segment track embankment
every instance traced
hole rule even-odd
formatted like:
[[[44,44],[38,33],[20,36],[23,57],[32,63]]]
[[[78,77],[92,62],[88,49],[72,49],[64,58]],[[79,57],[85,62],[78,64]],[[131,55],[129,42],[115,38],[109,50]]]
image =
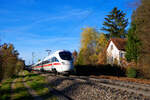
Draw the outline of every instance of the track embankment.
[[[45,74],[41,74],[41,75],[46,77],[49,84],[50,85],[59,93],[65,96],[70,99],[75,100],[150,100],[150,85],[148,84],[144,84],[132,82],[122,81],[118,80],[104,79],[100,79],[92,78],[84,76],[74,76],[70,75],[69,77],[60,75]]]

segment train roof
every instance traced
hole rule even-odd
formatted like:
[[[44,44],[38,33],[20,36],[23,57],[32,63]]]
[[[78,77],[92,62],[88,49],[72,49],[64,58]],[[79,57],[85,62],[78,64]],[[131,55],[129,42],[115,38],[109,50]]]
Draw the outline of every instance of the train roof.
[[[58,54],[60,52],[67,51],[69,50],[58,50],[56,51],[50,55],[46,57],[45,57],[43,61],[50,59],[51,57]]]

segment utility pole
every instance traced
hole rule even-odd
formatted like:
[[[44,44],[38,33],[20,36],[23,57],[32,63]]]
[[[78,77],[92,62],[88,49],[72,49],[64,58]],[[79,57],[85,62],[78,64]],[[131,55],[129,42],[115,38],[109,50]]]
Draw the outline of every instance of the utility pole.
[[[32,52],[32,66],[34,63],[34,52]]]
[[[31,65],[31,62],[29,60],[28,64]]]
[[[47,53],[48,51],[48,57],[50,55],[51,51],[52,50],[46,50]]]

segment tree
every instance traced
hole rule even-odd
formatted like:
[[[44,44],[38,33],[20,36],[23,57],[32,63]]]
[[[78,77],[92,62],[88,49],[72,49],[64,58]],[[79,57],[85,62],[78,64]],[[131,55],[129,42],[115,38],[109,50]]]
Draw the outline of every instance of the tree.
[[[96,50],[98,53],[104,50],[108,42],[106,35],[104,33],[100,33],[100,34],[97,40],[97,50]]]
[[[0,82],[2,79],[2,59],[1,54],[2,54],[0,49]]]
[[[84,28],[82,34],[81,42],[81,46],[78,58],[78,63],[82,62],[82,64],[95,64],[96,62],[97,57],[95,56],[96,54],[95,55],[96,51],[96,47],[97,43],[98,32],[93,28],[87,27],[88,28]],[[82,58],[84,59],[81,59]]]
[[[38,59],[38,62],[42,61],[40,60],[42,59]]]
[[[11,44],[6,44],[6,43],[0,46],[0,73],[1,71],[0,76],[1,74],[0,79],[1,79],[0,81],[3,79],[5,79],[17,74],[19,71],[23,69],[24,65],[24,61],[18,58],[19,52],[18,54],[17,50],[15,50],[13,45]]]
[[[125,18],[125,15],[127,14],[123,13],[123,11],[117,9],[117,7],[115,7],[105,19],[107,21],[104,21],[103,26],[105,26],[101,29],[105,31],[109,34],[109,38],[114,37],[119,37],[120,38],[125,37],[126,30],[124,29],[127,27],[128,23],[128,19]]]
[[[81,48],[86,49],[88,49],[93,53],[95,49],[97,41],[95,40],[97,40],[97,36],[98,34],[94,28],[86,27],[88,28],[84,28],[82,34],[81,44]]]
[[[101,64],[106,64],[107,60],[106,53],[105,49],[104,51],[101,51],[98,56],[98,62],[96,63]]]
[[[106,47],[108,43],[107,36],[103,33],[101,33],[98,38],[97,48],[98,58],[98,62],[96,63],[101,64],[105,64],[106,62],[106,54],[105,50],[106,52]]]
[[[85,65],[86,63],[84,56],[85,53],[84,53],[82,49],[81,48],[77,58],[76,63],[76,65]]]
[[[131,25],[131,26],[128,32],[127,37],[128,39],[126,47],[126,53],[125,58],[126,56],[127,61],[131,61],[129,62],[133,61],[137,63],[139,56],[140,47],[139,49],[140,45],[140,41],[137,36],[136,33],[136,25],[133,21]]]
[[[73,53],[72,53],[74,60],[74,65],[76,65],[77,58],[78,54],[76,50],[75,49]]]
[[[141,0],[141,4],[136,10],[134,14],[134,19],[136,26],[136,33],[141,42],[142,45],[141,46],[140,52],[139,63],[139,69],[140,67],[143,71],[145,76],[150,78],[150,0]]]

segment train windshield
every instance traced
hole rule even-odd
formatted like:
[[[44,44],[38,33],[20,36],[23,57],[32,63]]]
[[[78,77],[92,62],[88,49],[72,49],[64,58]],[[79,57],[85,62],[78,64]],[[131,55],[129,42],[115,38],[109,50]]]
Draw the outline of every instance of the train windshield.
[[[60,52],[59,54],[61,59],[66,60],[72,60],[72,54],[70,52],[64,51],[66,52]]]

